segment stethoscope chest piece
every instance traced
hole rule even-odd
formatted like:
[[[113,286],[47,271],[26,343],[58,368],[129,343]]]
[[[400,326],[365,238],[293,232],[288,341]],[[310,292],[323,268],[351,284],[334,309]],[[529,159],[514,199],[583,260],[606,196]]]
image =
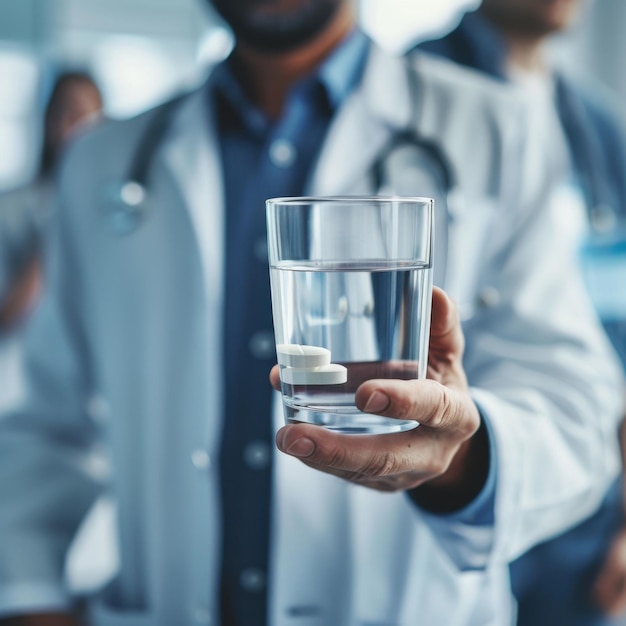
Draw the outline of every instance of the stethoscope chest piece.
[[[139,183],[131,180],[120,183],[114,183],[105,187],[103,191],[103,212],[108,230],[113,234],[120,236],[126,236],[137,230],[142,223],[146,216],[146,207],[145,203],[146,195],[145,187]]]

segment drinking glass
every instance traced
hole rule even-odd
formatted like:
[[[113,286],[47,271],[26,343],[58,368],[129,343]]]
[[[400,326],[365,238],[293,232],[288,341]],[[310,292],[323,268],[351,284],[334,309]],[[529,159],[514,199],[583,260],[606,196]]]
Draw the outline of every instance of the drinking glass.
[[[288,197],[266,200],[273,319],[285,418],[287,423],[306,422],[344,433],[381,434],[405,431],[418,426],[417,422],[363,413],[355,406],[355,392],[361,383],[370,379],[422,379],[426,376],[432,295],[433,219],[434,201],[429,198],[405,197]]]

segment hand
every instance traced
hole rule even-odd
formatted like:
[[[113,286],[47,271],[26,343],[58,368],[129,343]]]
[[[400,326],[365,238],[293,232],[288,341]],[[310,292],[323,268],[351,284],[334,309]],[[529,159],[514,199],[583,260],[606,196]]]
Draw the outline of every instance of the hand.
[[[626,528],[624,528],[613,540],[602,567],[595,581],[592,593],[596,603],[607,615],[617,616],[626,610]]]
[[[18,616],[4,619],[0,619],[0,626],[80,626],[80,622],[73,616],[67,613],[48,613],[44,614],[38,614]]]
[[[433,292],[433,305],[427,380],[368,380],[360,385],[356,393],[356,404],[362,411],[396,418],[417,420],[421,425],[412,431],[381,436],[356,436],[341,434],[313,425],[301,424],[286,425],[277,433],[276,444],[281,451],[296,457],[311,467],[361,485],[384,491],[412,490],[428,482],[425,497],[431,508],[439,508],[435,494],[441,495],[446,507],[455,509],[470,501],[482,487],[488,468],[488,449],[478,410],[471,398],[462,364],[464,340],[455,306],[442,290],[435,288]],[[276,366],[271,373],[272,384],[279,389],[279,374]],[[420,500],[420,488],[414,494]]]

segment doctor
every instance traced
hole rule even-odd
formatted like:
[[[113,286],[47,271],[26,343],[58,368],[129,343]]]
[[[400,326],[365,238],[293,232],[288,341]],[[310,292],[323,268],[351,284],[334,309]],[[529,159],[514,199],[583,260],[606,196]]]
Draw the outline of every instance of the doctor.
[[[551,120],[552,132],[548,135],[550,157],[569,171],[569,201],[563,205],[562,226],[577,230],[580,239],[588,229],[591,238],[582,260],[597,263],[591,291],[604,327],[622,361],[626,366],[626,315],[611,305],[615,286],[608,269],[626,264],[617,242],[626,221],[626,136],[620,116],[595,88],[582,87],[561,71],[550,56],[549,45],[551,38],[570,28],[590,6],[582,0],[484,0],[479,9],[464,16],[455,30],[440,39],[422,43],[421,48],[518,86],[522,91],[519,97],[531,97],[547,120]],[[537,546],[511,565],[512,587],[518,602],[520,626],[551,626],[557,622],[573,626],[609,626],[615,623],[615,614],[626,610],[626,531],[621,477],[611,487],[595,514],[565,533]],[[622,455],[626,454],[626,440],[622,438]]]
[[[212,72],[205,87],[179,101],[165,116],[161,108],[132,120],[107,124],[76,141],[60,175],[57,226],[49,251],[47,292],[25,335],[22,394],[3,411],[0,430],[0,612],[18,624],[65,625],[78,623],[63,581],[63,558],[79,524],[103,490],[116,498],[120,569],[109,585],[88,602],[89,624],[116,626],[230,625],[315,626],[415,625],[496,626],[513,623],[506,563],[530,546],[591,514],[618,470],[615,430],[619,419],[618,372],[573,266],[571,242],[556,229],[549,203],[555,186],[536,149],[542,130],[505,89],[441,61],[418,55],[408,61],[384,54],[355,29],[353,6],[346,0],[215,0],[215,6],[234,30],[238,43],[232,56]],[[275,195],[393,193],[443,197],[437,180],[455,180],[457,200],[438,228],[439,283],[458,304],[464,327],[448,294],[434,291],[429,380],[418,383],[369,381],[360,388],[357,401],[364,410],[423,422],[414,432],[379,437],[348,437],[303,425],[283,427],[280,409],[270,418],[271,388],[266,376],[275,360],[265,259],[263,199]],[[147,188],[124,185],[120,202],[119,182],[143,170]],[[111,462],[106,476],[92,460],[103,448]],[[437,144],[444,158],[423,147]],[[148,150],[145,136],[160,137]]]

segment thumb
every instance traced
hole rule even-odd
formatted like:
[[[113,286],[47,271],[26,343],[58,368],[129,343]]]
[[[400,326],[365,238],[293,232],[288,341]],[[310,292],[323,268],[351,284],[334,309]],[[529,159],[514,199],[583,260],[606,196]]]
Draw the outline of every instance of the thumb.
[[[434,287],[432,295],[432,310],[431,319],[429,361],[444,360],[448,362],[460,359],[463,354],[465,344],[456,304],[442,289]]]

